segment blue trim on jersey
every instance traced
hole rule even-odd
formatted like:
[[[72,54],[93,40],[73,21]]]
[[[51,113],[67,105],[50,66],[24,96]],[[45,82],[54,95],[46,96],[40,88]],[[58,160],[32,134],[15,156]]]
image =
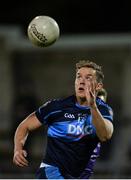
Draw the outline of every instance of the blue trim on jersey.
[[[77,103],[75,104],[78,108],[83,109],[90,109],[90,107],[86,106],[81,106],[81,105]]]
[[[45,167],[45,173],[47,178],[50,179],[64,179],[64,178],[61,174],[58,167],[52,166],[48,167]]]
[[[62,112],[62,110],[59,110],[51,112],[44,117],[44,121],[45,120],[48,118],[49,118],[49,116],[57,113]]]
[[[103,115],[104,118],[110,120],[112,120],[110,116]]]
[[[91,124],[91,120],[90,115],[88,118],[80,120],[76,119],[75,120],[67,121],[55,122],[48,127],[48,136],[56,138],[63,138],[64,141],[77,141],[84,137],[84,136],[89,135],[93,137],[96,135],[96,130],[92,123]]]

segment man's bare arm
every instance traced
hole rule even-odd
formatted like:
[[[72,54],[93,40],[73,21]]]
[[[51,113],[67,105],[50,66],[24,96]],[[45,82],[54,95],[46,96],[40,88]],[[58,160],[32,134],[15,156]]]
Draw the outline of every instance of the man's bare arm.
[[[100,140],[103,141],[109,140],[112,136],[113,132],[113,126],[112,122],[111,122],[108,120],[103,118],[97,107],[97,106],[93,107],[91,109],[92,118],[92,121],[96,129],[96,133]]]
[[[38,120],[35,114],[36,113],[33,113],[31,114],[24,120],[20,123],[16,130],[14,138],[14,155],[13,160],[14,164],[18,165],[16,166],[22,166],[20,167],[27,166],[28,166],[28,161],[26,160],[27,152],[23,149],[24,147],[24,145],[28,136],[29,132],[34,130],[40,127],[41,126],[42,126],[41,122]]]

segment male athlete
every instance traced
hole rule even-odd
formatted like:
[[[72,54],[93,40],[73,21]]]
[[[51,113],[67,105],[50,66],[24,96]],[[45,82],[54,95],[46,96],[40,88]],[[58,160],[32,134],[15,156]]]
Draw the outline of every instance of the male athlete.
[[[50,179],[75,179],[80,178],[86,179],[90,177],[93,171],[94,163],[99,154],[100,148],[100,143],[108,140],[112,137],[113,129],[113,113],[111,107],[99,98],[98,99],[97,94],[103,87],[103,80],[104,76],[101,67],[93,62],[84,60],[80,61],[76,64],[75,94],[75,95],[62,99],[52,100],[46,103],[37,110],[31,114],[24,120],[21,122],[16,131],[14,139],[14,154],[13,161],[16,165],[21,167],[28,166],[27,155],[26,151],[24,149],[25,142],[29,132],[38,128],[43,125],[48,125],[47,138],[47,146],[45,155],[39,169],[37,173],[37,178]]]

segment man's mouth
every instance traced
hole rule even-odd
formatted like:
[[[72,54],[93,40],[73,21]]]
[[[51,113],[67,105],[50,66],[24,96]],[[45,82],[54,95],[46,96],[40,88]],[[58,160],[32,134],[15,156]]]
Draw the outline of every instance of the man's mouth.
[[[83,87],[79,87],[78,90],[80,91],[84,91],[84,88]]]

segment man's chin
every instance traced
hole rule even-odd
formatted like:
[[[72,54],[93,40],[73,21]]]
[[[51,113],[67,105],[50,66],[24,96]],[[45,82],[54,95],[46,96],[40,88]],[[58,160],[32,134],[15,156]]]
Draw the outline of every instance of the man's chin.
[[[84,94],[82,94],[84,95],[80,94],[76,96],[78,97],[78,98],[82,100],[86,100],[86,98]]]

